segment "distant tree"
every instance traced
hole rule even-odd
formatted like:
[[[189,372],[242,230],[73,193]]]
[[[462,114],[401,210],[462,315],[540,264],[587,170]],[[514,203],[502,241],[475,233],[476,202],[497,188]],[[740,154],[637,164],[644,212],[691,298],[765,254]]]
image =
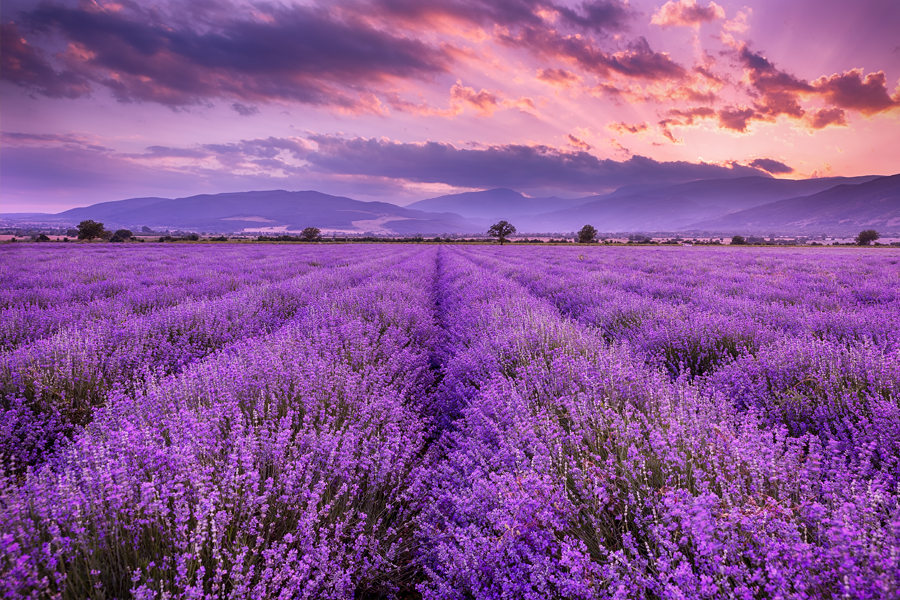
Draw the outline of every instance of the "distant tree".
[[[879,239],[880,237],[878,233],[874,230],[870,229],[859,232],[855,240],[858,245],[865,246]]]
[[[77,238],[79,234],[79,230],[75,228],[68,228],[66,232],[66,236],[68,237]]]
[[[734,235],[731,241],[731,245],[745,245],[748,243],[747,242],[746,238],[741,235]]]
[[[502,245],[507,241],[507,237],[516,233],[516,228],[505,220],[501,220],[490,227],[487,233],[488,237],[494,237],[498,238],[501,245]]]
[[[186,235],[183,239],[187,241],[199,241],[200,237],[197,233],[193,233]]]
[[[89,240],[87,241],[103,237],[104,233],[104,224],[91,220],[83,220],[78,226],[78,233],[77,235],[78,239]]]
[[[46,242],[50,241],[50,237],[43,233],[41,233],[41,234],[37,236],[36,241],[41,242]]]
[[[111,230],[104,229],[101,235],[101,238],[107,241],[108,241],[113,237],[114,233],[115,232],[109,231]]]
[[[302,238],[307,241],[313,241],[319,238],[321,233],[320,229],[316,227],[307,227],[302,230],[301,235]]]
[[[124,229],[120,229],[115,232],[114,236],[120,237],[123,241],[132,238],[134,234],[130,230]]]
[[[586,224],[578,233],[578,241],[581,243],[590,243],[594,242],[597,236],[598,232],[592,225]]]
[[[110,237],[109,242],[114,243],[121,243],[127,241],[123,238],[116,233],[117,234],[114,234]]]

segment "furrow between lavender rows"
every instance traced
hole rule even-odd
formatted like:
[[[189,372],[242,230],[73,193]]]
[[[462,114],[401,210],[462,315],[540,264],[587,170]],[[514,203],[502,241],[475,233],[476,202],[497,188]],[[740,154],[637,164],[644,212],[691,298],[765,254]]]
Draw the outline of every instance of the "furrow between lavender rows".
[[[145,315],[194,299],[211,300],[253,285],[269,284],[296,277],[318,268],[326,268],[348,258],[347,253],[321,247],[299,249],[276,247],[243,249],[244,253],[229,252],[219,247],[204,249],[204,253],[175,252],[165,247],[133,249],[121,254],[89,248],[65,261],[58,256],[63,249],[50,249],[39,252],[6,253],[2,255],[4,266],[22,271],[21,276],[6,275],[0,301],[0,350],[7,351],[53,334],[66,327],[88,328],[106,321],[118,322],[133,315]]]
[[[73,443],[39,472],[31,472],[19,484],[7,478],[2,493],[0,524],[5,534],[0,588],[5,597],[55,596],[63,598],[118,597],[340,598],[393,595],[411,590],[418,575],[417,529],[422,507],[420,473],[429,429],[423,413],[436,389],[435,350],[443,338],[434,310],[434,250],[421,250],[358,285],[314,296],[302,314],[271,335],[246,341],[134,392],[115,392]]]
[[[0,402],[6,413],[6,422],[1,430],[3,453],[18,459],[22,466],[39,462],[47,451],[76,427],[89,421],[95,408],[104,404],[108,391],[118,388],[133,390],[140,388],[145,381],[178,372],[187,364],[227,348],[236,342],[270,333],[299,315],[310,302],[322,295],[360,284],[380,270],[389,268],[411,254],[394,252],[379,254],[373,258],[325,270],[316,271],[285,281],[252,287],[217,299],[192,301],[145,316],[133,316],[121,322],[106,322],[93,329],[72,329],[0,356]]]
[[[672,382],[624,345],[607,345],[593,329],[562,318],[553,303],[532,296],[524,287],[471,262],[466,252],[455,250],[443,254],[440,303],[448,329],[449,357],[441,386],[445,404],[459,415],[435,449],[428,471],[429,495],[422,533],[428,579],[421,588],[428,598],[785,597],[840,596],[886,598],[898,593],[900,522],[895,479],[852,448],[824,444],[814,435],[790,436],[784,426],[770,426],[753,411],[736,411],[729,399],[682,380]]]

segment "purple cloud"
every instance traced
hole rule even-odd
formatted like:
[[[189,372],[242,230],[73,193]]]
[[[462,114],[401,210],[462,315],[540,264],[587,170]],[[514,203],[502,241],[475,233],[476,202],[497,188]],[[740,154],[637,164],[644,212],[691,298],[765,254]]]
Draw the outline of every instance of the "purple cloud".
[[[539,0],[435,0],[424,2],[420,0],[376,0],[370,3],[360,2],[346,3],[353,9],[379,17],[389,16],[393,20],[399,20],[408,26],[417,27],[436,19],[447,18],[459,22],[488,27],[498,25],[509,28],[528,27],[545,27],[546,23],[540,13],[552,13],[558,16],[558,24],[565,27],[598,32],[624,31],[636,12],[626,3],[615,0],[597,0],[586,2],[575,8],[561,4]]]
[[[423,183],[442,183],[450,186],[481,189],[507,187],[524,191],[553,189],[574,192],[596,192],[636,183],[674,183],[706,178],[724,178],[766,174],[763,170],[734,164],[727,166],[679,161],[663,162],[636,155],[624,162],[598,158],[583,151],[566,152],[547,146],[500,145],[474,149],[462,149],[446,143],[434,142],[414,144],[362,138],[347,139],[333,136],[315,135],[309,137],[319,148],[305,157],[312,168],[323,172],[384,177]]]
[[[259,6],[266,19],[217,16],[221,20],[196,28],[132,4],[119,11],[98,10],[87,5],[75,8],[45,3],[24,16],[34,31],[59,35],[70,47],[60,58],[67,68],[56,72],[42,54],[26,43],[12,26],[3,26],[4,66],[1,77],[47,96],[75,96],[89,94],[91,84],[107,86],[120,101],[150,101],[178,107],[213,98],[235,98],[257,102],[277,99],[366,110],[366,101],[362,96],[371,88],[395,79],[426,79],[446,71],[452,57],[445,51],[421,41],[397,35],[326,9],[305,6],[279,7],[273,5]]]
[[[772,174],[788,174],[796,171],[793,168],[779,161],[767,158],[754,159],[749,164],[749,166],[760,169]]]

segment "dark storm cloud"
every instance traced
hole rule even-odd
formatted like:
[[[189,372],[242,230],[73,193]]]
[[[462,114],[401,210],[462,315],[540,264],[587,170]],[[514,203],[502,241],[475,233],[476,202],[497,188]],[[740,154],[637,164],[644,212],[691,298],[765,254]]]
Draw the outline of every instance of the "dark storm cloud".
[[[306,158],[313,169],[331,173],[385,177],[423,183],[442,183],[456,187],[481,188],[508,187],[523,190],[546,188],[565,189],[575,192],[592,192],[634,183],[681,182],[707,178],[722,178],[765,174],[762,170],[736,165],[728,167],[704,163],[662,162],[636,155],[623,162],[599,158],[582,151],[565,152],[547,146],[501,145],[475,149],[462,149],[446,143],[432,142],[413,144],[362,138],[345,139],[333,136],[315,135],[308,138],[319,146],[317,151],[309,153]]]
[[[106,86],[122,101],[153,101],[177,107],[216,97],[234,97],[250,100],[280,99],[365,109],[358,93],[392,78],[427,79],[446,70],[451,58],[442,50],[420,41],[392,34],[324,9],[299,6],[289,8],[268,6],[265,18],[229,18],[194,29],[188,24],[161,21],[157,14],[133,7],[115,12],[95,9],[87,5],[74,8],[45,3],[24,17],[34,31],[58,34],[71,45],[62,58],[69,70],[57,73],[37,52],[4,30],[4,65],[2,77],[46,95],[83,95],[89,80]],[[12,66],[7,68],[7,45]]]
[[[750,162],[749,166],[760,169],[772,174],[788,174],[794,172],[793,168],[779,161],[772,159],[762,158],[760,159],[756,159]]]
[[[3,79],[30,89],[44,96],[55,98],[74,98],[88,94],[90,90],[90,84],[85,78],[68,70],[57,71],[50,63],[42,50],[31,45],[22,37],[16,23],[0,24],[0,75]]]
[[[523,26],[542,27],[544,23],[539,11],[554,12],[560,17],[560,25],[570,28],[577,28],[599,32],[611,32],[625,30],[635,13],[626,3],[615,0],[596,0],[592,2],[584,2],[576,8],[541,0],[438,0],[427,1],[417,0],[376,0],[370,3],[362,2],[347,3],[355,9],[379,16],[386,15],[410,24],[416,24],[442,18],[480,26],[491,27],[498,25],[509,28],[517,28]]]

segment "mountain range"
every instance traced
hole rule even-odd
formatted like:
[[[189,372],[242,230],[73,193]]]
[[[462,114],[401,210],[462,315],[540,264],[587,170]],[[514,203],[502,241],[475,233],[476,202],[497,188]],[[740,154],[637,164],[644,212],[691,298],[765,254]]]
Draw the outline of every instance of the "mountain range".
[[[524,233],[559,233],[576,231],[588,223],[602,232],[708,232],[728,235],[737,233],[848,234],[869,228],[900,232],[900,175],[796,180],[755,177],[695,181],[676,185],[649,185],[627,186],[608,194],[576,198],[530,197],[506,188],[439,196],[402,207],[388,202],[367,202],[310,191],[291,192],[280,190],[199,195],[183,198],[138,198],[97,204],[52,215],[20,215],[20,220],[73,224],[88,218],[105,223],[109,227],[139,227],[145,225],[157,229],[182,229],[213,232],[252,231],[276,232],[297,231],[312,225],[326,231],[409,235],[484,232],[490,224],[504,218]],[[17,215],[4,215],[5,220],[15,220]]]
[[[155,229],[185,229],[215,232],[244,230],[279,231],[297,231],[312,225],[323,230],[338,231],[406,234],[412,233],[478,232],[482,227],[456,214],[419,211],[384,202],[367,202],[310,191],[293,192],[275,190],[201,195],[178,199],[140,198],[102,203],[87,207],[73,209],[54,215],[56,219],[76,223],[88,218],[114,226],[132,226],[145,225]]]

